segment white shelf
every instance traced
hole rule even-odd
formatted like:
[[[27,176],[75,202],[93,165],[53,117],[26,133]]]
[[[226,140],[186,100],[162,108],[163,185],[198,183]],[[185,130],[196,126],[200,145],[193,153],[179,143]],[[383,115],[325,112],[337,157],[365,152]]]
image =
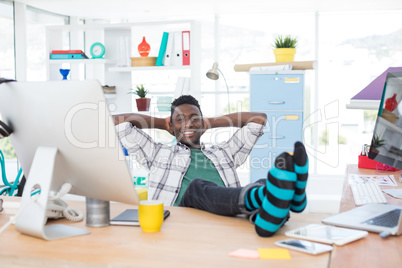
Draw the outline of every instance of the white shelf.
[[[349,104],[346,104],[346,108],[349,109],[357,109],[374,110],[379,110],[380,100],[363,100],[351,99]]]
[[[191,70],[191,67],[189,66],[143,66],[141,67],[112,67],[107,70],[110,72],[125,72],[140,71],[144,71],[144,70],[148,71],[167,70]]]
[[[49,60],[49,64],[53,64],[68,63],[81,64],[79,63],[88,64],[104,64],[109,63],[111,64],[115,63],[115,60],[105,59],[52,59],[54,60]]]
[[[74,80],[91,79],[97,79],[101,84],[108,85],[112,85],[116,87],[116,94],[104,94],[109,104],[115,104],[117,109],[114,113],[122,113],[136,110],[131,97],[127,97],[126,93],[133,87],[133,78],[139,70],[139,73],[153,71],[163,76],[163,70],[167,75],[171,72],[175,72],[179,75],[191,77],[190,83],[190,87],[194,95],[200,94],[200,83],[201,30],[200,23],[193,20],[179,20],[177,21],[157,21],[111,24],[87,24],[65,25],[47,26],[47,32],[46,51],[58,50],[64,46],[69,41],[69,48],[78,49],[88,52],[92,43],[97,42],[102,42],[106,48],[105,59],[46,59],[47,67],[47,78],[50,80],[56,80],[60,79],[60,66],[64,63],[70,64],[70,78]],[[149,30],[153,33],[160,32],[160,36],[165,31],[191,30],[190,46],[191,52],[191,66],[139,66],[134,67],[128,66],[124,67],[118,66],[122,51],[122,45],[125,44],[125,55],[132,55],[131,50],[135,47],[132,44],[132,38],[138,34]],[[173,95],[173,93],[165,93],[163,94]],[[152,77],[154,73],[150,73]],[[142,83],[141,79],[138,83]]]

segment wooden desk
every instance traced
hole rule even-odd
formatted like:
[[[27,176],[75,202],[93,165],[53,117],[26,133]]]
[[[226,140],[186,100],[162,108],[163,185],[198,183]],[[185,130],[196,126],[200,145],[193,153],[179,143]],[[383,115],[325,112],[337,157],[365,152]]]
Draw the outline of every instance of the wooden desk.
[[[367,268],[372,267],[401,267],[402,263],[402,236],[397,237],[393,236],[383,239],[376,233],[370,233],[368,237],[352,243],[339,247],[335,247],[331,255],[331,263],[330,267],[338,268],[339,267],[363,267]],[[380,172],[370,169],[360,169],[355,165],[348,165],[346,171],[340,207],[340,212],[346,211],[356,207],[354,202],[352,193],[348,181],[348,175],[351,174],[377,175],[379,174],[394,175],[398,185],[397,187],[402,188],[402,183],[398,182],[399,175],[402,171],[392,172]],[[388,204],[402,206],[402,199],[397,199],[385,194]],[[383,188],[396,188],[394,187],[388,187],[380,186]]]
[[[328,215],[292,214],[290,221],[272,238],[261,238],[255,233],[253,225],[243,218],[224,217],[189,208],[169,207],[171,214],[158,233],[143,233],[139,227],[125,226],[112,226],[100,228],[88,228],[92,234],[53,241],[46,241],[21,234],[16,231],[13,225],[0,234],[0,266],[5,267],[139,267],[275,267],[328,267],[330,253],[326,253],[316,256],[289,250],[292,260],[251,260],[236,258],[227,255],[231,252],[240,248],[252,249],[263,248],[278,248],[274,242],[285,238],[283,232],[312,223],[319,223],[321,219]],[[111,213],[112,217],[133,206],[117,203],[111,203]],[[85,203],[71,200],[70,207],[85,211]],[[54,222],[85,228],[85,222],[74,223],[63,220],[58,220]],[[0,226],[4,225],[8,219],[8,215],[0,214]]]
[[[340,206],[340,212],[344,212],[356,207],[351,189],[348,183],[348,178],[349,174],[375,175],[394,175],[396,181],[398,185],[397,187],[402,188],[402,183],[399,182],[399,175],[402,171],[390,172],[379,172],[374,169],[370,169],[358,168],[357,165],[347,165],[346,171],[346,175],[344,181],[341,201]],[[385,194],[388,204],[402,206],[402,199],[397,199],[392,197],[387,194]],[[381,186],[381,189],[395,189],[395,187],[391,186]]]

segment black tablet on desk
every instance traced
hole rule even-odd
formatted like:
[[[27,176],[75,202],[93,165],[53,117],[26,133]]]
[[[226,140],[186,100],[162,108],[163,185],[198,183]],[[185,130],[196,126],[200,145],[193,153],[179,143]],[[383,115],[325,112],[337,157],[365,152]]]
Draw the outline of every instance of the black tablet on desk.
[[[126,210],[117,216],[110,220],[110,224],[113,225],[122,225],[135,226],[139,226],[138,213],[138,209],[128,209]],[[164,210],[164,220],[170,215],[170,211],[166,210]]]

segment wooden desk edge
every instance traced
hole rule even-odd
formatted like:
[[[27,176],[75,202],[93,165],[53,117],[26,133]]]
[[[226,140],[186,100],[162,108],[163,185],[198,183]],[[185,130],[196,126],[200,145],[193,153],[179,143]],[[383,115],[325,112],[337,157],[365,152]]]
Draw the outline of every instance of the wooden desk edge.
[[[52,241],[46,241],[20,234],[16,231],[14,226],[10,226],[1,235],[8,243],[0,243],[0,253],[1,265],[8,267],[54,267],[58,266],[91,267],[109,267],[113,265],[124,267],[140,266],[145,267],[177,267],[182,265],[194,267],[217,266],[246,267],[244,266],[262,267],[271,266],[294,267],[296,263],[298,267],[327,267],[330,259],[330,253],[326,253],[315,256],[290,250],[292,260],[288,261],[280,260],[249,260],[231,257],[229,253],[240,248],[256,249],[261,248],[278,248],[273,242],[287,238],[284,232],[312,223],[318,223],[327,215],[313,214],[292,214],[289,222],[272,237],[268,238],[259,237],[255,232],[254,227],[245,219],[238,217],[225,217],[190,208],[165,207],[170,210],[171,214],[162,227],[162,232],[151,234],[143,233],[139,227],[113,226],[102,228],[91,228],[91,235],[82,236]],[[137,207],[118,203],[111,203],[111,218],[128,208]],[[68,201],[72,208],[85,211],[85,203],[78,201]],[[73,223],[63,219],[56,223],[71,224],[79,228],[85,228],[85,222]],[[4,224],[6,220],[1,214],[0,219],[0,225]],[[193,231],[198,228],[197,232]]]

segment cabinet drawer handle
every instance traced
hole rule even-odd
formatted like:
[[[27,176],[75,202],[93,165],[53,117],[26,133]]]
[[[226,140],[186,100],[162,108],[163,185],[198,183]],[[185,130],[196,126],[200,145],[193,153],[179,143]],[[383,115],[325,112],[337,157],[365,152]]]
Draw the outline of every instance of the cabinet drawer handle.
[[[270,104],[285,104],[285,101],[278,101],[274,102],[276,101],[267,102]]]
[[[285,115],[285,120],[299,120],[299,116],[297,115]]]
[[[284,136],[272,136],[269,138],[274,139],[283,139],[286,137]]]

